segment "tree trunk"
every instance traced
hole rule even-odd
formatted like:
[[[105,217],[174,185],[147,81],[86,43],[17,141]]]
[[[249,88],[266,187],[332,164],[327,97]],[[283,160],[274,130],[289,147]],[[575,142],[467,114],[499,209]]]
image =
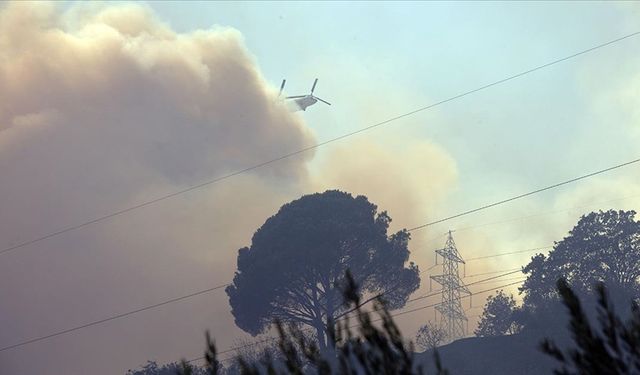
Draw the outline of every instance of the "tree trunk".
[[[325,343],[325,348],[322,353],[325,359],[333,363],[335,359],[336,355],[335,350],[335,342],[331,342],[335,338],[330,336],[328,332],[332,332],[335,337],[335,320],[334,322],[335,307],[333,301],[335,290],[332,288],[327,288],[327,296],[326,313],[326,319],[324,331]]]
[[[326,353],[327,349],[327,344],[325,328],[324,324],[320,323],[315,326],[317,335],[318,348],[323,355]]]

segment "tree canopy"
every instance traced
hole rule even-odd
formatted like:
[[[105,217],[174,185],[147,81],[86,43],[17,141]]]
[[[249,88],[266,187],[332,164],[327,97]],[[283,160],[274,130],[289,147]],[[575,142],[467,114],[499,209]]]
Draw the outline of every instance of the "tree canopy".
[[[563,351],[553,340],[546,339],[541,346],[542,351],[561,362],[561,367],[553,373],[567,375],[597,375],[608,374],[615,375],[640,373],[640,309],[637,303],[633,302],[631,308],[631,316],[626,321],[615,312],[603,283],[597,283],[596,290],[598,310],[596,320],[598,324],[594,325],[584,309],[580,300],[564,280],[560,279],[557,283],[559,293],[570,315],[569,329],[575,345]]]
[[[581,217],[578,222],[564,239],[556,243],[548,256],[537,254],[523,270],[529,275],[521,289],[525,294],[524,305],[530,307],[538,307],[558,298],[555,282],[563,277],[576,293],[591,293],[598,282],[604,282],[614,294],[614,299],[626,299],[637,298],[639,289],[640,267],[640,222],[635,220],[635,211],[618,211],[610,210],[590,213]]]
[[[334,321],[347,311],[343,303],[342,290],[346,269],[350,271],[359,287],[358,292],[361,296],[382,294],[390,309],[402,307],[410,294],[418,288],[420,283],[418,267],[412,263],[408,263],[409,253],[408,244],[410,236],[406,229],[390,235],[386,234],[392,218],[385,212],[377,212],[377,206],[369,202],[365,196],[354,197],[348,193],[334,190],[304,196],[281,207],[278,213],[268,219],[254,234],[250,247],[241,248],[238,252],[237,269],[233,282],[226,290],[229,298],[236,324],[246,332],[256,335],[266,331],[275,319],[285,322],[307,325],[314,328],[321,349],[326,347],[328,341],[325,332],[328,322]]]

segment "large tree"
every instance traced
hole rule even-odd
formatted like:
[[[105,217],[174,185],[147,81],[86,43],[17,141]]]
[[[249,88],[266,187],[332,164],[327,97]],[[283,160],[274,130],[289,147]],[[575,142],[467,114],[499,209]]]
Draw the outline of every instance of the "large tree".
[[[391,309],[402,307],[410,294],[418,288],[420,283],[418,267],[412,263],[408,263],[409,254],[408,243],[411,235],[404,229],[390,236],[387,232],[391,219],[385,211],[377,213],[377,207],[364,196],[354,197],[347,193],[333,190],[304,196],[281,207],[277,214],[269,218],[255,233],[250,247],[241,248],[238,253],[237,268],[233,282],[226,290],[229,297],[236,325],[253,336],[265,332],[275,319],[286,322],[311,326],[315,332],[320,349],[325,349],[329,343],[326,334],[328,322],[334,321],[346,312],[341,291],[344,285],[345,272],[349,269],[359,287],[359,294],[364,297],[382,294]]]
[[[563,278],[572,289],[586,301],[595,304],[594,293],[594,286],[601,282],[609,288],[612,299],[616,304],[627,305],[630,299],[636,299],[640,294],[640,222],[635,220],[635,211],[620,211],[610,210],[590,213],[581,217],[578,222],[565,238],[556,243],[547,256],[541,254],[535,255],[523,271],[529,275],[520,290],[525,294],[520,321],[530,328],[537,330],[557,331],[558,326],[564,324],[564,320],[557,317],[563,316],[555,281]]]

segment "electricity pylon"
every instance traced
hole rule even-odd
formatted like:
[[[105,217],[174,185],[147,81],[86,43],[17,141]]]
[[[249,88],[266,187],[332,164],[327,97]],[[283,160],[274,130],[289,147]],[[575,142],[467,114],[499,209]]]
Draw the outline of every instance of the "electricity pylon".
[[[458,251],[452,236],[452,232],[449,230],[445,248],[436,250],[436,263],[439,254],[443,260],[443,274],[431,276],[431,279],[442,285],[441,303],[434,307],[441,315],[441,326],[448,335],[448,342],[456,340],[465,336],[465,324],[468,320],[462,307],[461,298],[461,294],[471,294],[459,275],[458,266],[465,263]]]

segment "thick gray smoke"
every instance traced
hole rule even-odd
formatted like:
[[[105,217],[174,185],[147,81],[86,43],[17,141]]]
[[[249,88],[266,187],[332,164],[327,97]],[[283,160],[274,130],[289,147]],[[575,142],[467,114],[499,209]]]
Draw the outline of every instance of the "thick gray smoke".
[[[298,116],[290,114],[277,100],[274,91],[266,85],[239,32],[225,27],[180,34],[163,24],[143,5],[77,5],[63,12],[53,4],[18,2],[3,5],[0,9],[0,243],[1,249],[293,151],[314,143],[314,138]],[[234,272],[236,251],[265,219],[291,197],[294,189],[307,181],[306,164],[313,154],[309,153],[126,215],[5,254],[0,261],[0,342],[2,346],[228,281]],[[235,333],[223,292],[194,302],[98,328],[0,354],[0,373],[122,373],[148,359],[170,360],[201,353],[203,329],[210,328],[220,337],[232,337]],[[108,352],[110,363],[100,354]]]
[[[302,123],[277,104],[244,46],[240,33],[231,29],[213,29],[179,35],[159,22],[144,7],[128,5],[97,10],[81,9],[60,13],[49,4],[10,3],[0,14],[0,170],[3,180],[0,190],[3,207],[0,220],[3,224],[2,245],[54,229],[59,225],[76,221],[94,212],[105,212],[139,198],[141,193],[170,191],[170,187],[194,184],[309,145],[313,139]],[[304,179],[306,158],[286,160],[256,173],[290,181]]]

